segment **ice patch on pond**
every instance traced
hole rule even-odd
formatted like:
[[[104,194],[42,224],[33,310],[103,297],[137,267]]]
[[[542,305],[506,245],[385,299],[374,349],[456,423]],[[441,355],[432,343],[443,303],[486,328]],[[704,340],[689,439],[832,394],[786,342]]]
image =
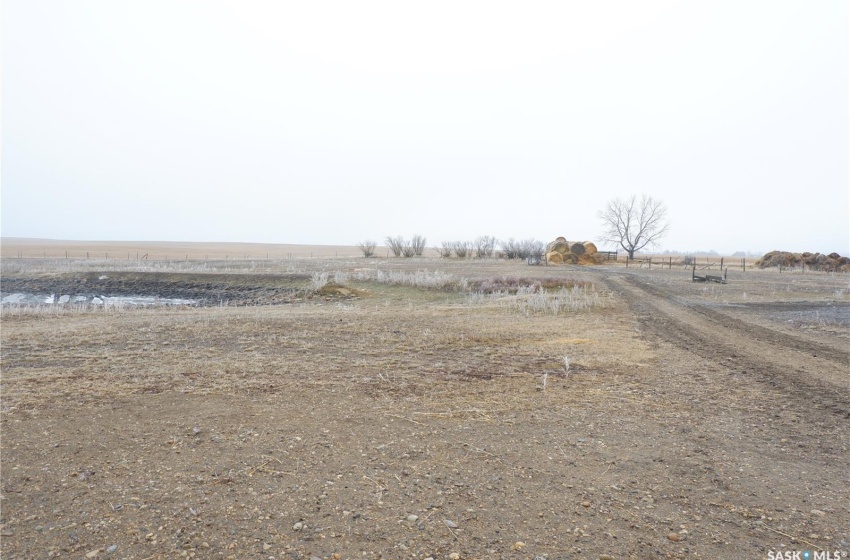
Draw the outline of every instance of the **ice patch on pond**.
[[[111,305],[145,305],[149,306],[166,305],[194,305],[198,303],[197,300],[192,299],[170,298],[164,298],[153,296],[117,296],[113,297],[104,297],[100,304]],[[96,298],[92,301],[98,300],[101,298]]]
[[[58,298],[53,294],[46,295],[40,294],[15,293],[4,295],[0,301],[1,305],[24,305],[65,304],[79,304],[129,306],[156,306],[197,305],[198,301],[193,299],[171,298],[165,298],[154,296],[91,296],[62,294]]]
[[[2,298],[2,304],[21,304],[32,303],[28,299],[28,295],[15,293],[16,294],[10,294]],[[42,303],[46,302],[43,299],[41,302]]]

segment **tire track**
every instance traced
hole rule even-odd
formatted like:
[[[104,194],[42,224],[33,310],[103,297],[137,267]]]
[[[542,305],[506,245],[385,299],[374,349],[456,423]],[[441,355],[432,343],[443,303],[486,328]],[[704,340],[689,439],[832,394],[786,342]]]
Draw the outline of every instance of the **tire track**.
[[[850,354],[840,349],[821,344],[812,344],[794,337],[736,319],[701,305],[677,301],[674,295],[661,287],[641,281],[629,275],[608,276],[602,281],[614,292],[623,294],[626,301],[635,313],[644,333],[664,341],[713,363],[736,370],[782,394],[784,402],[789,403],[803,413],[818,409],[830,411],[834,420],[850,418],[850,389],[844,384],[827,378],[850,381],[847,366],[850,361]],[[819,358],[825,367],[814,373],[799,370],[800,363]],[[793,358],[786,368],[776,363],[779,359],[793,354]]]
[[[745,334],[749,338],[765,343],[780,346],[787,349],[792,349],[832,361],[840,365],[850,368],[850,352],[829,345],[805,340],[774,330],[738,319],[700,304],[682,305],[689,310],[702,316],[724,329],[734,329]],[[623,278],[630,284],[656,297],[663,299],[670,299],[669,295],[656,285],[639,281],[634,277],[627,276]]]

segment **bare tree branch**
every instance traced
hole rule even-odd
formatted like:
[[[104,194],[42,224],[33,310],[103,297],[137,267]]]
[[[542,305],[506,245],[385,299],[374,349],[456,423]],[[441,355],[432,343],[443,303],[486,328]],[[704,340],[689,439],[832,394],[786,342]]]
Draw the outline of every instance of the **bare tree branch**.
[[[362,251],[363,255],[367,258],[372,257],[375,253],[376,246],[376,242],[372,240],[368,240],[360,242],[356,246]]]
[[[635,194],[626,200],[614,199],[608,202],[606,208],[598,213],[598,217],[602,220],[604,227],[603,235],[600,240],[618,244],[623,250],[627,252],[630,259],[634,258],[634,253],[646,247],[657,245],[659,240],[669,231],[669,222],[667,218],[667,209],[661,201],[645,195],[639,198]]]

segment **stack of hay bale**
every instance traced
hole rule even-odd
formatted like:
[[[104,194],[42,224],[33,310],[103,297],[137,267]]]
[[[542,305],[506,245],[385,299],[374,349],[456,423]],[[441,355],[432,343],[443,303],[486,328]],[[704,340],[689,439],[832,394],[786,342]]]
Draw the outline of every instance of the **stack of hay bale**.
[[[546,252],[546,259],[549,264],[599,264],[605,261],[604,255],[597,255],[597,248],[593,243],[588,241],[582,242],[572,242],[568,241],[563,237],[558,237],[547,245]]]
[[[799,253],[780,251],[771,251],[765,255],[755,263],[757,267],[761,268],[782,267],[804,267],[813,270],[846,272],[850,270],[850,258],[844,257],[837,253],[831,253],[827,255],[807,252]]]

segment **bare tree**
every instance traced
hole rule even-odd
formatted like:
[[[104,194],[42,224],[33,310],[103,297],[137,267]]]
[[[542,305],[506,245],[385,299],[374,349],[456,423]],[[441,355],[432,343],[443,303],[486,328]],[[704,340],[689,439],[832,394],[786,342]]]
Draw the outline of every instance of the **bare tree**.
[[[401,248],[401,256],[408,258],[415,256],[415,248],[411,241],[404,241]]]
[[[501,245],[502,251],[506,259],[513,259],[517,258],[520,250],[520,243],[513,238],[510,238],[506,241],[502,241],[500,245]]]
[[[452,252],[454,248],[454,244],[455,243],[451,242],[443,241],[440,247],[435,247],[435,251],[436,249],[441,257],[446,258],[451,257]]]
[[[365,258],[368,258],[374,256],[376,247],[376,242],[371,240],[361,241],[357,246],[363,254]]]
[[[541,241],[533,239],[528,239],[519,241],[511,238],[501,243],[503,253],[506,259],[526,259],[529,257],[541,258],[544,251],[545,243]]]
[[[478,258],[488,258],[492,257],[497,241],[495,237],[489,236],[478,236],[472,243],[475,253]]]
[[[534,239],[527,239],[519,243],[518,258],[525,259],[530,257],[538,259],[542,258],[545,248],[545,242]]]
[[[394,255],[394,256],[399,257],[402,255],[405,244],[405,240],[401,236],[391,237],[388,236],[385,240],[386,243]]]
[[[649,246],[657,245],[658,241],[669,231],[669,222],[666,218],[667,210],[663,202],[643,194],[639,199],[635,194],[627,200],[615,199],[608,202],[607,206],[604,210],[599,212],[598,216],[603,222],[605,229],[601,240],[616,243],[626,251],[629,259],[633,259],[635,252]]]
[[[453,243],[453,248],[457,257],[462,258],[466,258],[468,254],[470,247],[470,243],[463,241],[458,241]]]
[[[410,244],[413,248],[414,255],[419,257],[423,256],[424,251],[426,246],[426,237],[416,234],[412,236]]]

